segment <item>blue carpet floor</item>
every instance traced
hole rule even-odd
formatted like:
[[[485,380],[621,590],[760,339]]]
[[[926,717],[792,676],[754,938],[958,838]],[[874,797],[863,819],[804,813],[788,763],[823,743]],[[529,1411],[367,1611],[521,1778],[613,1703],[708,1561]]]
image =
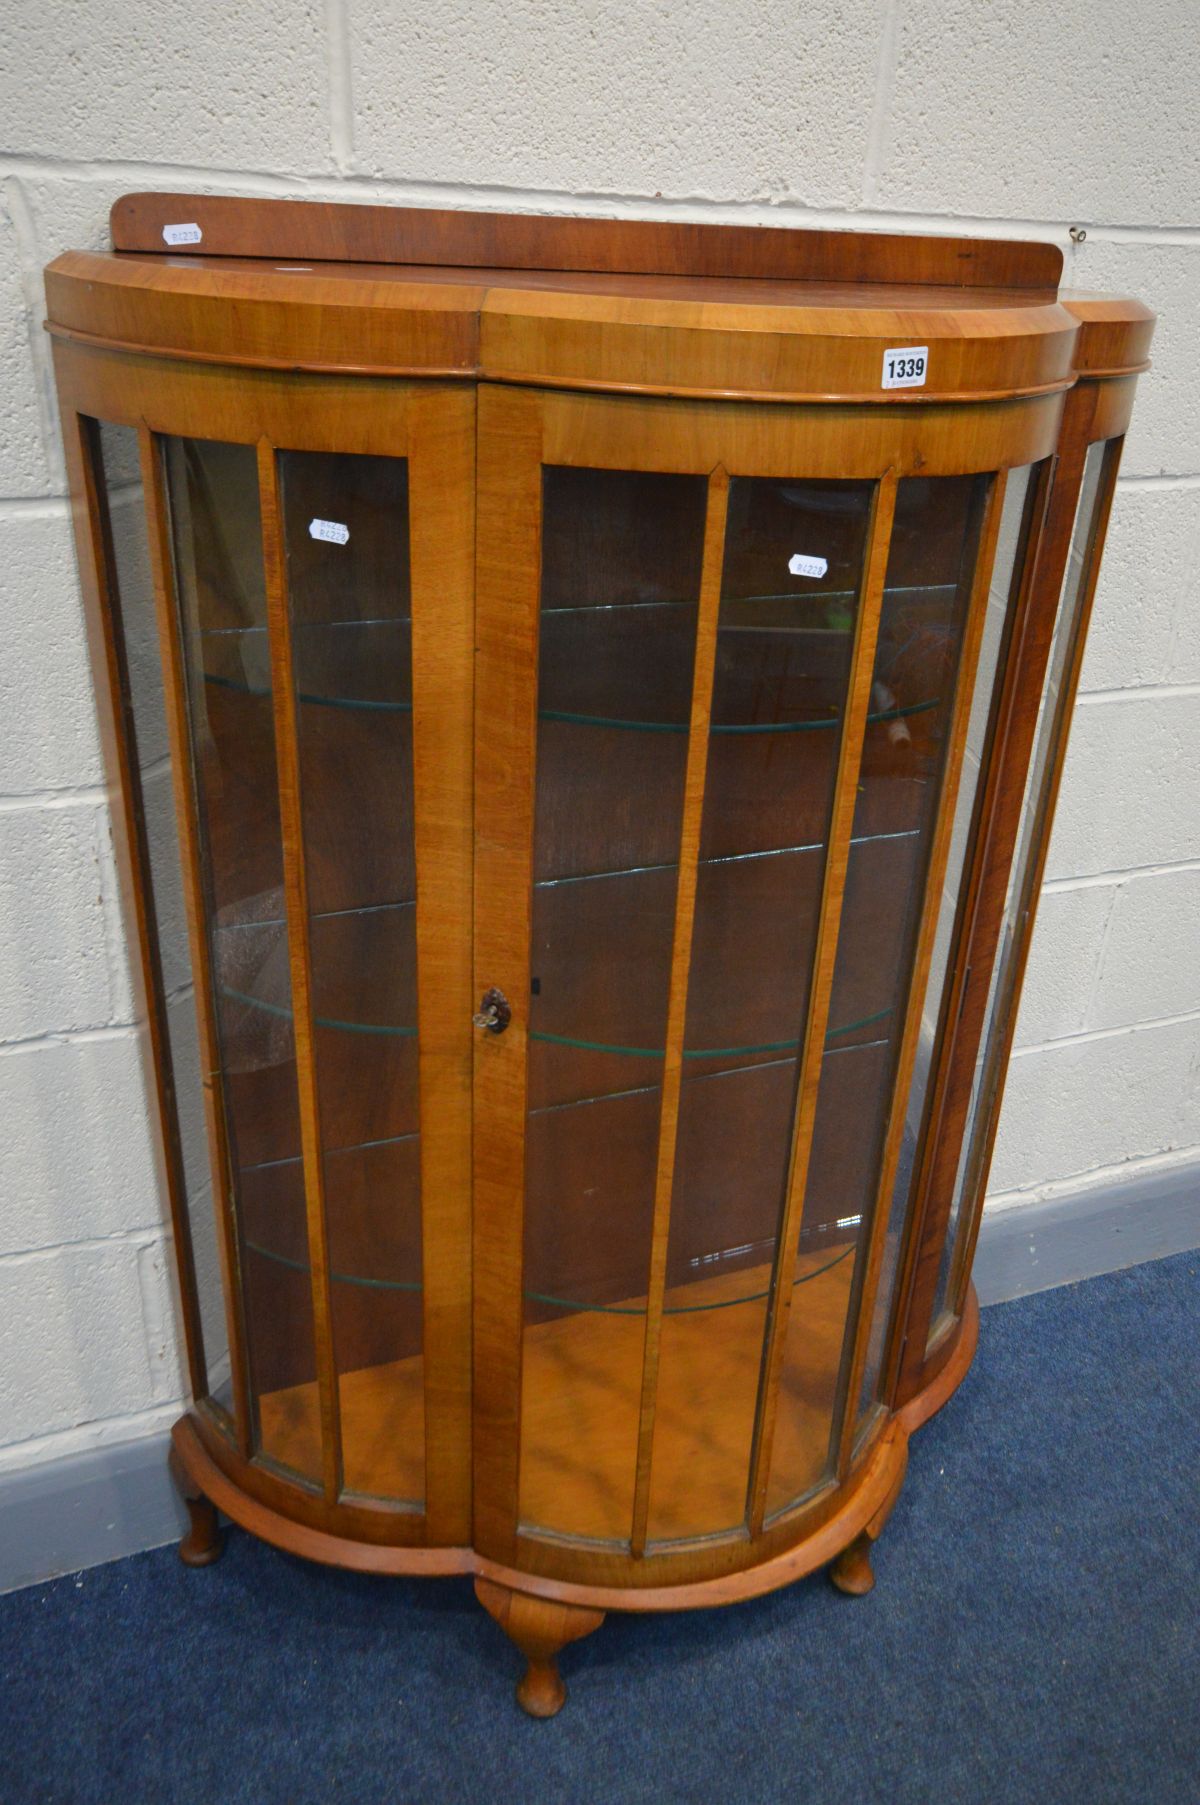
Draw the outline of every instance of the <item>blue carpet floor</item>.
[[[656,1618],[614,1617],[562,1659],[571,1699],[554,1722],[528,1721],[511,1699],[519,1659],[474,1602],[468,1581],[376,1581],[304,1564],[232,1531],[222,1563],[194,1573],[163,1549],[0,1599],[0,1802],[78,1805],[376,1802],[790,1801],[893,1805],[1196,1804],[1200,1799],[1200,1376],[1200,1256],[1190,1254],[986,1310],[977,1364],[955,1399],[914,1441],[907,1485],[877,1554],[878,1587],[866,1600],[841,1598],[821,1576],[735,1609]]]

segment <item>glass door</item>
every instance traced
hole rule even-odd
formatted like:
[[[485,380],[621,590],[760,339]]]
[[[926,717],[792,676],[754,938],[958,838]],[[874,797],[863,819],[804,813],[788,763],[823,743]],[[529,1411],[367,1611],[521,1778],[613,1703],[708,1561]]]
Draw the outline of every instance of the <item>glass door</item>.
[[[479,572],[480,706],[504,672],[509,696],[479,722],[476,989],[502,989],[503,1020],[481,1009],[476,1044],[477,1521],[491,1553],[525,1538],[636,1555],[763,1527],[834,1480],[850,1455],[880,1261],[876,1225],[912,1163],[904,1105],[921,1072],[939,909],[967,841],[952,829],[965,766],[979,768],[1025,505],[1026,474],[810,476],[785,445],[740,467],[736,434],[715,467],[674,471],[650,434],[636,465],[590,458],[586,435],[562,433],[573,461],[556,461],[534,398],[491,393],[483,407],[480,545],[505,521],[498,563]]]
[[[411,626],[407,461],[289,450],[274,469],[287,608],[270,621],[256,451],[248,446],[169,438],[166,463],[221,1076],[225,1135],[236,1209],[248,1373],[260,1451],[279,1466],[314,1481],[322,1475],[322,1431],[309,1205],[315,1205],[328,1259],[328,1327],[337,1382],[342,1482],[347,1491],[420,1505],[424,1495]],[[286,862],[279,771],[294,790],[301,843]],[[298,1069],[296,985],[309,1044],[307,1071]],[[301,1104],[307,1089],[316,1105],[307,1170]],[[288,879],[303,901],[289,921]]]
[[[328,391],[314,421],[282,385],[265,397],[248,387],[224,416],[209,404],[202,370],[157,404],[182,431],[106,427],[87,434],[114,639],[120,647],[149,913],[146,986],[167,1029],[166,1141],[186,1207],[175,1210],[185,1294],[198,1290],[203,1321],[189,1329],[199,1419],[272,1481],[367,1523],[378,1539],[464,1542],[469,1534],[469,1163],[473,397],[467,390],[381,391],[344,450],[333,436],[349,414]],[[126,467],[140,472],[144,555],[127,550]],[[196,1145],[192,1071],[209,1116],[207,1173]],[[212,1309],[213,1243],[221,1248],[228,1334]],[[176,1033],[182,1007],[194,1020],[190,1034]]]

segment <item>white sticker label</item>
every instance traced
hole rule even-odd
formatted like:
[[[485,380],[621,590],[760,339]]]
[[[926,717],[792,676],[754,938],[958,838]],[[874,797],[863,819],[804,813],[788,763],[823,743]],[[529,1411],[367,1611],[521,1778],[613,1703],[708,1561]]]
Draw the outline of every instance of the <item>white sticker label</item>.
[[[925,386],[928,364],[928,346],[888,349],[884,354],[881,386],[885,389]]]
[[[825,558],[795,554],[789,559],[788,570],[793,575],[819,579],[825,576],[829,565]]]
[[[310,521],[309,534],[314,539],[345,545],[350,537],[347,525],[331,521],[315,518]]]
[[[202,239],[202,231],[197,223],[166,224],[162,229],[162,237],[167,244],[173,246],[199,243]]]

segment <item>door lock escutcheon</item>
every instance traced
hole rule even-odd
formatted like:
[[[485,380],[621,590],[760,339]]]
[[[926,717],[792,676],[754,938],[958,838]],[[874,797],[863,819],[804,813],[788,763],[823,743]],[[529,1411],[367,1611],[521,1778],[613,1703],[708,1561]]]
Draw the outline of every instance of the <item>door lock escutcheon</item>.
[[[494,1034],[503,1033],[511,1021],[511,1006],[501,990],[494,986],[485,991],[481,999],[479,1011],[473,1015],[473,1026]]]

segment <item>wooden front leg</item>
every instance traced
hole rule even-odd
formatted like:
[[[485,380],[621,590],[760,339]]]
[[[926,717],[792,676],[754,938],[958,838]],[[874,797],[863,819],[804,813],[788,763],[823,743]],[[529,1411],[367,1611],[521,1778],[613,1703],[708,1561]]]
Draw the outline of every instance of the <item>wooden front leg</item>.
[[[863,1596],[876,1585],[871,1561],[872,1537],[864,1530],[838,1555],[828,1569],[830,1580],[837,1589],[850,1596]]]
[[[903,1477],[903,1470],[889,1496],[862,1530],[835,1559],[828,1569],[829,1577],[836,1588],[848,1596],[863,1596],[875,1586],[875,1577],[872,1565],[873,1544],[879,1537],[893,1509],[899,1494]]]
[[[181,1560],[190,1567],[203,1567],[216,1561],[220,1556],[223,1545],[215,1507],[191,1478],[173,1443],[169,1451],[168,1462],[172,1479],[186,1506],[189,1518],[189,1529],[180,1542],[178,1551]]]
[[[566,1689],[558,1670],[557,1656],[565,1645],[596,1630],[604,1620],[605,1612],[543,1599],[516,1591],[480,1576],[475,1581],[475,1590],[480,1603],[527,1659],[527,1670],[515,1689],[520,1706],[533,1717],[546,1718],[556,1715],[565,1701]]]

